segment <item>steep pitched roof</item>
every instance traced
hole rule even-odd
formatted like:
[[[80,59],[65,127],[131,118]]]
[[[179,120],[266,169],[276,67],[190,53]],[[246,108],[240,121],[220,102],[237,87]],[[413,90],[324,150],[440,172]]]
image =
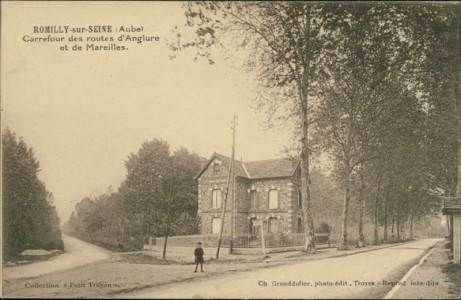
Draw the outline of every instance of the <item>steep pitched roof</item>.
[[[241,161],[234,160],[235,174],[238,176],[248,178],[247,173],[246,173]],[[216,155],[215,157],[222,161],[224,165],[228,170],[229,168],[230,163],[231,159],[230,158],[220,154],[216,153],[215,154]]]
[[[290,159],[269,159],[271,160],[266,160],[247,162],[244,163],[238,160],[234,160],[235,171],[237,176],[245,178],[254,179],[274,178],[287,177],[292,177],[300,162],[293,163]],[[217,153],[213,153],[213,154],[200,171],[195,178],[197,179],[203,172],[208,166],[212,160],[216,158],[220,160],[227,169],[229,170],[230,158],[223,155]]]
[[[265,178],[288,177],[292,176],[298,164],[293,164],[292,160],[286,159],[271,159],[269,160],[264,160],[258,161],[246,162],[245,165],[248,171],[252,178]]]
[[[231,159],[229,157],[219,154],[215,152],[208,160],[203,166],[199,173],[195,176],[195,180],[196,179],[205,171],[208,166],[215,158],[221,161],[224,167],[229,170],[230,164]],[[242,162],[235,160],[234,161],[235,171],[237,176],[248,178],[249,178],[246,171],[245,170],[242,165]]]

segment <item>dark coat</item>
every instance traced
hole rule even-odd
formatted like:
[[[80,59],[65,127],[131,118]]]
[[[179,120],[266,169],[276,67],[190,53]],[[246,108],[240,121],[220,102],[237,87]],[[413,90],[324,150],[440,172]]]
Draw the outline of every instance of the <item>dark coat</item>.
[[[195,263],[202,263],[204,262],[203,255],[204,257],[204,252],[202,248],[196,248],[194,252],[195,258]]]

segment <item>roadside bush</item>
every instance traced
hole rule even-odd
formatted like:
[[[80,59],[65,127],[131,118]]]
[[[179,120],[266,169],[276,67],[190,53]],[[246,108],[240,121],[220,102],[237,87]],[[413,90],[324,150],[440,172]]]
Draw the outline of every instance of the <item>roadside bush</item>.
[[[327,234],[331,233],[332,226],[331,228],[331,226],[324,222],[323,222],[316,228],[315,229],[315,233],[329,233]]]
[[[90,241],[91,242],[99,246],[109,250],[113,252],[128,252],[142,250],[144,245],[142,239],[136,239],[132,241],[131,240],[125,241],[110,241],[112,242],[98,240]]]

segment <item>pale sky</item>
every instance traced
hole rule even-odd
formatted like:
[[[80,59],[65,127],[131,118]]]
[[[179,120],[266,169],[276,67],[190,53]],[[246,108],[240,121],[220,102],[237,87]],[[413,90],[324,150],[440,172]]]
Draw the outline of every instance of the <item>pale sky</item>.
[[[281,148],[290,143],[288,134],[283,130],[265,130],[258,124],[264,118],[250,107],[254,89],[245,73],[230,67],[230,63],[220,60],[213,66],[204,61],[194,62],[191,53],[179,53],[177,60],[169,60],[170,51],[165,42],[174,38],[171,29],[185,22],[180,3],[147,2],[2,2],[1,76],[2,128],[7,126],[33,148],[41,167],[40,178],[54,195],[57,209],[62,222],[67,220],[76,203],[84,197],[101,194],[111,185],[115,190],[126,175],[124,164],[129,154],[138,150],[144,141],[159,138],[167,140],[172,151],[181,145],[207,159],[214,151],[230,156],[232,136],[231,127],[232,115],[238,115],[236,158],[246,161],[280,157]],[[44,37],[48,34],[33,34],[33,26],[56,26],[85,27],[92,25],[143,26],[145,35],[161,37],[159,42],[138,44],[125,42],[129,47],[128,51],[77,52],[58,50],[62,43],[30,43],[22,41],[24,35]],[[97,37],[102,34],[90,34]]]

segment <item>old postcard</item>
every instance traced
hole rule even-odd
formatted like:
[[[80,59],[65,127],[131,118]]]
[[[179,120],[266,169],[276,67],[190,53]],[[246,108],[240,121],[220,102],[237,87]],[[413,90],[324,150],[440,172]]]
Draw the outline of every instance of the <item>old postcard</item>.
[[[308,2],[2,1],[1,6],[2,234],[2,298],[225,298],[230,299],[275,298],[452,299],[460,297],[461,108],[459,92],[460,3],[446,2]]]

